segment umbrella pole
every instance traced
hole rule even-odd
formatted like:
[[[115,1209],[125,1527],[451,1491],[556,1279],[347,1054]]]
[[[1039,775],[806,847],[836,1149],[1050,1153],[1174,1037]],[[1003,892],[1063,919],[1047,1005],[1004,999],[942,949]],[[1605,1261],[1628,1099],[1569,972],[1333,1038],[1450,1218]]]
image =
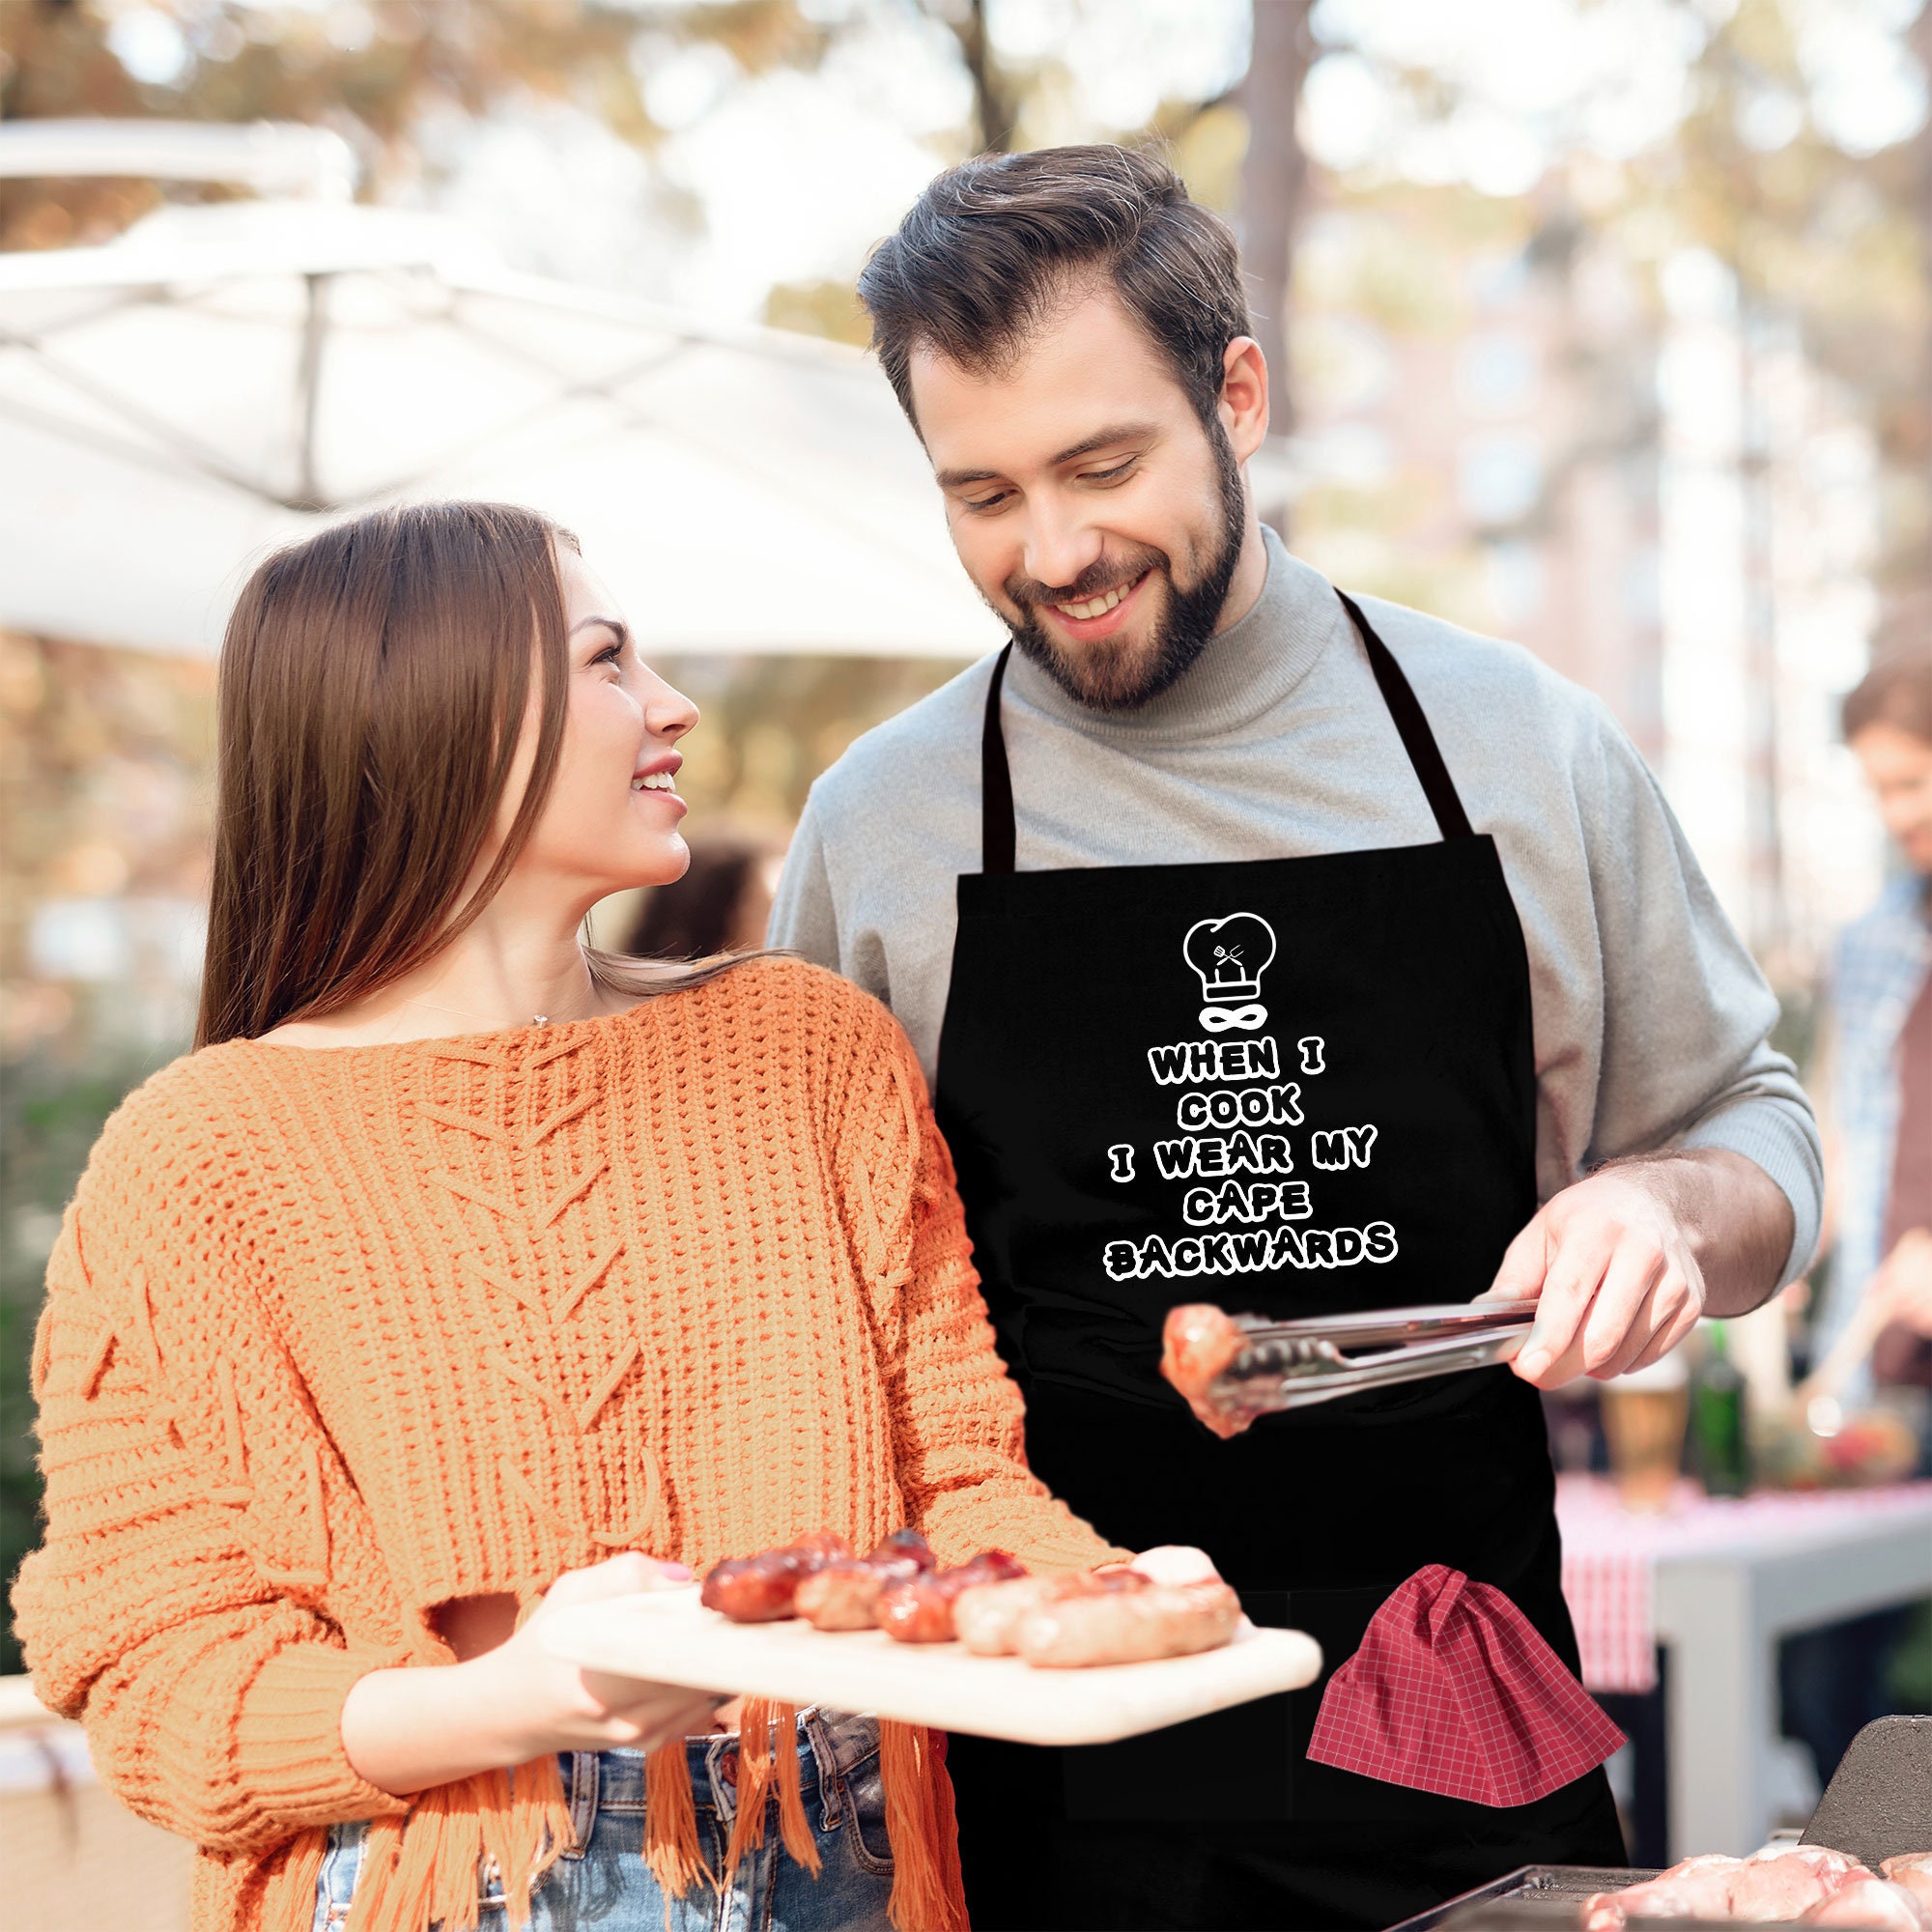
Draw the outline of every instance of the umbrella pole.
[[[297,401],[298,413],[297,492],[299,507],[315,510],[327,508],[320,494],[316,466],[316,442],[321,364],[327,322],[327,274],[309,273],[305,275],[306,304],[297,380]]]

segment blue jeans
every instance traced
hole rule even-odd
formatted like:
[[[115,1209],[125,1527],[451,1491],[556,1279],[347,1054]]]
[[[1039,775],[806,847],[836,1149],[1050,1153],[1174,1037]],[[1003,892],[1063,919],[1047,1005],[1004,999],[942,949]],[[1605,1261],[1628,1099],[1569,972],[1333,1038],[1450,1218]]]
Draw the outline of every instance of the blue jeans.
[[[804,1804],[823,1865],[816,1879],[792,1860],[779,1837],[776,1799],[770,1799],[764,1845],[743,1860],[727,1892],[701,1883],[670,1906],[640,1855],[645,1810],[643,1755],[632,1750],[562,1753],[559,1758],[575,1839],[544,1877],[532,1899],[532,1932],[887,1932],[893,1861],[886,1832],[876,1719],[810,1711],[801,1718],[797,1741]],[[722,1871],[735,1805],[735,1735],[687,1741],[699,1845],[713,1871]],[[366,1825],[333,1827],[319,1881],[313,1932],[336,1932],[347,1918],[366,1838]],[[502,1932],[508,1921],[499,1876],[488,1867],[478,1875],[481,1932]]]

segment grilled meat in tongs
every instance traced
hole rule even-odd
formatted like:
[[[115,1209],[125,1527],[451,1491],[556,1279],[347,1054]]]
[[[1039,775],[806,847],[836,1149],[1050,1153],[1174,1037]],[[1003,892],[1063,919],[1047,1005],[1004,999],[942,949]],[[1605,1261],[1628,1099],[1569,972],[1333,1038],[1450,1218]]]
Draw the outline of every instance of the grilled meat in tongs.
[[[1384,1310],[1277,1322],[1257,1315],[1231,1316],[1210,1304],[1178,1305],[1166,1318],[1161,1370],[1205,1424],[1225,1438],[1237,1434],[1261,1414],[1317,1404],[1356,1391],[1492,1365],[1512,1357],[1532,1324],[1532,1304],[1478,1302]]]

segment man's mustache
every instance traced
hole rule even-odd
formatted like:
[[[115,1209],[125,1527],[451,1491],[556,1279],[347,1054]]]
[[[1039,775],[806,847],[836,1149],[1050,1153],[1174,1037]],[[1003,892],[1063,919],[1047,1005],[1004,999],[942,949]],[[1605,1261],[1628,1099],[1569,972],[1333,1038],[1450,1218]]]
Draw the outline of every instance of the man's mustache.
[[[1084,571],[1070,585],[1049,586],[1028,577],[1015,576],[1006,581],[1002,589],[1013,604],[1023,610],[1049,604],[1083,602],[1131,584],[1151,569],[1167,569],[1167,558],[1151,551],[1137,561],[1125,564],[1103,560]]]

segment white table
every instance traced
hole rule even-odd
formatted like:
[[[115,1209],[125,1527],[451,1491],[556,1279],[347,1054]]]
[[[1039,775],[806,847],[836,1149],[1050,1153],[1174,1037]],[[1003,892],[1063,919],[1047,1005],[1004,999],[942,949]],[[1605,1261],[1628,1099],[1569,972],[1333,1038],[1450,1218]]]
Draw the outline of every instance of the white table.
[[[1666,1721],[1671,1855],[1747,1852],[1763,1842],[1773,1826],[1772,1767],[1777,1748],[1776,1645],[1786,1635],[1932,1594],[1932,1482],[1880,1490],[1713,1500],[1686,1485],[1670,1512],[1651,1518],[1623,1513],[1607,1483],[1566,1477],[1559,1485],[1558,1511],[1565,1541],[1564,1587],[1578,1628],[1586,1687],[1597,1690],[1643,1690],[1654,1686],[1653,1644],[1668,1646]]]

